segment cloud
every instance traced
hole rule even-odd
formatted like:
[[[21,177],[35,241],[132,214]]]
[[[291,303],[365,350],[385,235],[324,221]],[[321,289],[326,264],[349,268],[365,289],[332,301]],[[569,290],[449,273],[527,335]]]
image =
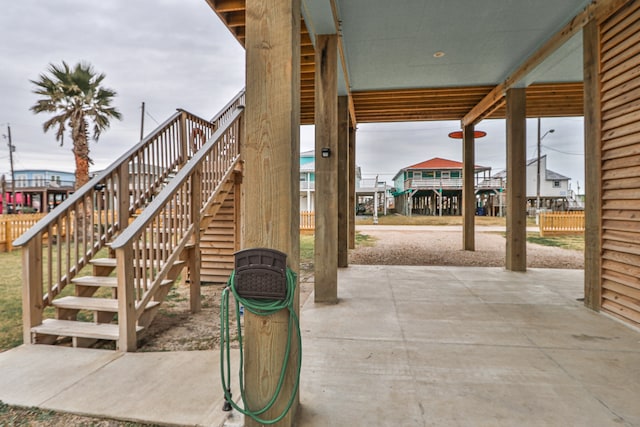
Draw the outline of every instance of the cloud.
[[[161,123],[180,107],[207,118],[212,116],[244,86],[244,51],[204,1],[187,2],[175,0],[152,1],[148,0],[95,2],[79,0],[58,0],[51,2],[24,0],[4,4],[0,16],[0,55],[2,62],[0,69],[0,128],[4,134],[7,122],[11,124],[13,140],[16,150],[16,168],[50,167],[54,160],[57,169],[73,171],[74,165],[70,145],[60,148],[52,133],[44,134],[41,127],[47,115],[34,115],[28,110],[37,98],[32,92],[33,86],[30,82],[47,70],[49,63],[88,61],[98,71],[106,74],[104,85],[118,91],[114,103],[124,116],[123,122],[113,122],[111,127],[91,149],[96,168],[105,167],[139,140],[141,102],[145,101],[149,115],[145,118],[145,129],[147,133],[157,125],[154,120]],[[3,160],[5,152],[0,148],[0,173],[7,173],[9,164]]]

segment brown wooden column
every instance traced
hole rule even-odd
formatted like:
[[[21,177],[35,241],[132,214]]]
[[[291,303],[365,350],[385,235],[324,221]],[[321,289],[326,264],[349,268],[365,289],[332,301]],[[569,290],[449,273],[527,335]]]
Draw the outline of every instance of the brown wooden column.
[[[338,99],[338,148],[337,152],[338,158],[338,258],[338,268],[348,267],[349,231],[349,178],[350,174],[349,161],[349,121],[348,100],[348,96],[340,96]]]
[[[506,225],[507,227],[506,258],[505,266],[507,270],[516,271],[526,271],[526,141],[526,92],[524,88],[514,88],[508,90],[506,95],[507,109],[507,118],[506,122],[507,130],[507,215]]]
[[[315,271],[314,275],[315,287],[315,302],[324,302],[333,303],[337,302],[338,216],[338,113],[337,80],[337,35],[317,35],[315,55],[316,66],[315,81],[315,133],[316,173],[315,190]],[[323,157],[323,150],[327,150],[328,157]]]
[[[348,224],[349,230],[348,232],[349,236],[349,249],[355,249],[355,228],[356,206],[356,132],[355,125],[351,124],[349,128],[348,154],[349,158],[348,194],[349,200],[349,226]]]
[[[299,172],[300,76],[300,0],[246,0],[246,88],[245,131],[241,143],[241,152],[244,162],[243,193],[241,198],[242,214],[242,248],[263,247],[275,249],[286,253],[289,267],[297,272],[299,268]],[[265,318],[245,311],[244,376],[249,409],[259,409],[267,403],[276,389],[286,347],[288,330],[288,313],[284,310]],[[272,420],[283,411],[291,394],[296,374],[296,364],[299,348],[292,348],[284,385],[274,406],[259,417]],[[291,426],[296,412],[298,399],[294,405],[278,426]],[[245,426],[259,426],[256,422],[246,416]],[[299,296],[297,291],[294,305],[298,307]]]
[[[475,188],[474,184],[475,170],[475,154],[474,125],[468,125],[463,128],[463,196],[462,204],[463,226],[463,250],[475,251]]]
[[[602,219],[601,215],[602,209],[601,118],[601,107],[599,73],[600,58],[599,39],[599,30],[596,21],[592,20],[583,29],[584,92],[585,160],[585,266],[584,279],[585,305],[593,310],[599,311],[601,304],[601,287]]]

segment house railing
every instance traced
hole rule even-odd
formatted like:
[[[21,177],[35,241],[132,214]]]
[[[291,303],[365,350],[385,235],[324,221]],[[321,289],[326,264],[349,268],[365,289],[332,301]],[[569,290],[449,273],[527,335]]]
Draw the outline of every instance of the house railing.
[[[452,188],[462,188],[463,184],[462,178],[412,178],[405,181],[405,188],[420,189],[429,189]]]
[[[542,237],[576,234],[583,234],[585,229],[585,217],[584,212],[564,212],[560,213],[548,212],[539,212],[539,230],[541,238]]]
[[[200,145],[214,134],[216,127],[228,120],[229,111],[224,111],[211,122],[180,110],[112,164],[75,192],[14,242],[14,246],[23,247],[23,310],[25,342],[29,342],[30,328],[41,324],[43,311],[93,257],[128,225],[130,217],[145,207],[176,171],[197,153]],[[244,102],[244,94],[242,91],[226,109],[236,110],[238,105]]]
[[[239,161],[242,110],[238,108],[233,111],[193,157],[162,190],[139,216],[110,244],[116,254],[117,264],[120,338],[119,347],[121,351],[130,351],[136,347],[136,325],[148,304],[156,297],[175,262],[179,260],[185,250],[194,248],[186,258],[189,263],[189,280],[193,286],[199,286],[199,271],[198,267],[200,228],[202,218],[213,204],[224,183],[229,179]]]

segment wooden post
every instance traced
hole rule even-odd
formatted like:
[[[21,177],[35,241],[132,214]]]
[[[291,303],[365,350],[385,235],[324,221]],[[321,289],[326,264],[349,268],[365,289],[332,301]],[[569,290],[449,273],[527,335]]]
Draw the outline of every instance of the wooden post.
[[[38,234],[22,248],[22,276],[23,280],[22,293],[23,327],[23,340],[24,344],[32,344],[31,332],[31,328],[42,324],[43,301],[42,266],[42,234]]]
[[[4,221],[5,233],[5,252],[10,252],[13,250],[12,241],[12,222],[14,222],[10,219],[8,219]]]
[[[128,162],[124,162],[119,168],[118,172],[117,205],[116,210],[117,208],[118,222],[120,231],[124,230],[129,224],[129,218],[130,184],[129,182],[130,174]]]
[[[506,253],[506,259],[505,266],[507,270],[516,271],[526,271],[526,141],[526,90],[522,88],[513,88],[508,90],[506,95],[507,103],[507,187],[507,217],[506,224],[507,228]]]
[[[240,148],[244,161],[243,192],[241,200],[243,248],[264,247],[279,250],[287,254],[289,267],[297,272],[299,268],[299,198],[300,50],[300,0],[246,0],[246,106],[244,115],[245,129]],[[275,392],[286,348],[288,329],[288,312],[284,310],[267,317],[245,312],[244,375],[248,408],[254,410],[264,407]],[[299,349],[293,342],[284,384],[274,406],[259,416],[264,419],[273,419],[282,413],[291,395],[297,373],[296,367]],[[297,396],[293,406],[277,426],[292,426],[298,402]],[[245,426],[259,426],[252,418],[245,417]],[[295,306],[298,311],[300,291],[296,291]]]
[[[462,205],[463,225],[463,249],[469,251],[475,251],[475,188],[474,184],[475,168],[474,125],[468,125],[463,128],[463,201]]]
[[[350,173],[349,164],[349,144],[348,140],[349,134],[349,129],[348,125],[349,121],[348,100],[348,96],[340,96],[338,99],[338,145],[337,149],[338,173],[338,189],[337,193],[338,201],[338,267],[342,268],[348,267],[349,225],[349,177]]]
[[[337,281],[338,199],[337,195],[338,187],[338,108],[337,85],[337,35],[317,35],[315,55],[316,66],[315,81],[315,143],[316,163],[315,246],[315,302],[337,303]]]
[[[599,72],[600,61],[599,36],[599,30],[596,20],[591,20],[583,29],[584,92],[585,157],[585,240],[584,305],[593,310],[599,311],[601,306],[601,283],[602,223],[602,193],[601,108]]]
[[[119,336],[118,346],[120,351],[127,352],[131,352],[135,351],[137,347],[136,319],[136,304],[134,284],[134,268],[131,260],[133,257],[133,251],[131,243],[116,250],[117,276],[118,312]]]
[[[186,120],[186,111],[178,110],[181,112],[180,119],[179,134],[180,132],[179,138],[180,138],[179,142],[180,150],[180,164],[183,165],[187,162],[189,157],[188,150],[188,140]]]
[[[191,211],[192,222],[194,226],[193,235],[190,242],[194,244],[190,252],[188,260],[189,269],[190,299],[190,309],[192,313],[196,313],[200,311],[201,307],[201,281],[200,274],[201,260],[200,239],[201,235],[200,224],[201,219],[200,210],[202,202],[202,166],[198,166],[194,171],[191,177],[191,196],[190,194],[191,203],[190,207]]]
[[[356,149],[355,151],[356,143],[356,131],[355,124],[349,127],[348,147],[349,169],[348,183],[349,211],[348,215],[349,221],[348,227],[349,229],[349,249],[355,249],[355,228],[356,206]]]

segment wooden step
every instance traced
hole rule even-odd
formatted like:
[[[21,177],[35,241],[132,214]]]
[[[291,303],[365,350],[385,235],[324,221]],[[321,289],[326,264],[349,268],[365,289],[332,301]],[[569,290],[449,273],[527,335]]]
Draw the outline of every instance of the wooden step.
[[[116,258],[96,258],[98,259],[93,259],[89,262],[95,266],[106,267],[111,267],[116,268],[117,264]],[[175,262],[174,261],[174,266],[183,265],[187,262],[180,260],[179,260]],[[144,265],[146,266],[150,266],[149,262],[145,262]],[[139,260],[138,263],[140,263]]]
[[[77,285],[85,286],[106,287],[117,288],[117,277],[93,276],[82,276],[84,277],[75,278],[70,281]],[[165,280],[161,282],[161,286],[172,284],[172,280]]]
[[[32,334],[50,335],[108,340],[118,340],[119,334],[119,326],[116,324],[96,323],[51,319],[45,319],[42,325],[36,326],[31,329]],[[142,331],[143,327],[137,326],[136,332]]]
[[[118,300],[109,298],[97,298],[83,297],[67,296],[53,301],[52,305],[57,308],[66,309],[84,310],[106,312],[110,312],[114,313],[118,312]],[[157,301],[150,301],[147,305],[146,309],[149,309],[161,304]]]
[[[117,277],[93,276],[85,276],[72,279],[71,282],[77,285],[86,286],[102,287],[106,287],[117,288]]]

